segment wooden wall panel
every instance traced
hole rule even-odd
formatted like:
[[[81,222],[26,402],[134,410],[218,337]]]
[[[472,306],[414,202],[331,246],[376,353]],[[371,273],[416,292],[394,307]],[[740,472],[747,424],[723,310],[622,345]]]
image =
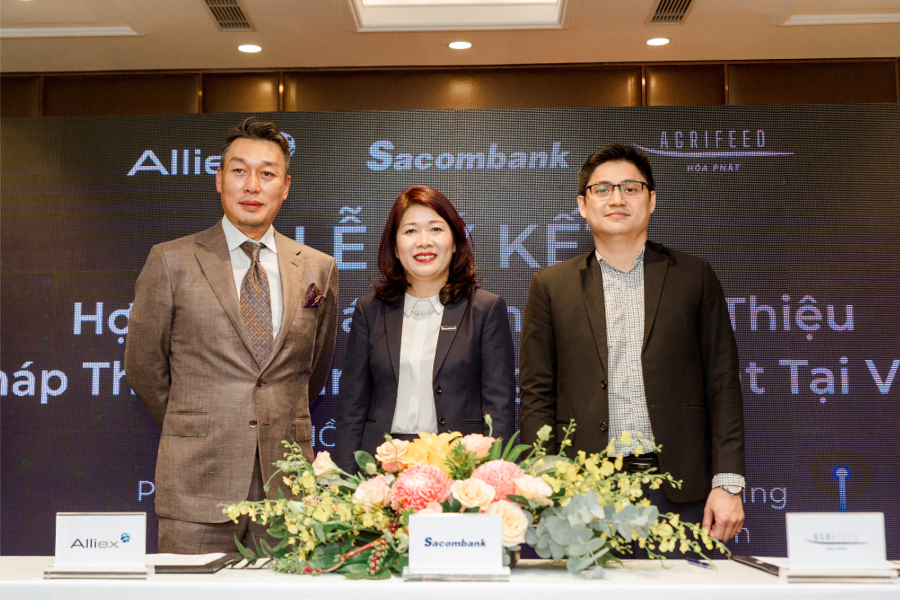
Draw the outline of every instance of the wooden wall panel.
[[[202,112],[207,113],[236,112],[273,112],[279,110],[279,96],[280,74],[276,72],[263,73],[207,74],[203,75],[203,87]]]
[[[641,65],[585,65],[477,68],[274,71],[231,73],[139,73],[74,75],[68,74],[14,74],[2,76],[0,116],[13,117],[221,112],[249,112],[446,109],[696,105],[898,102],[898,60],[872,60],[846,61],[688,64],[644,64],[644,89]]]
[[[709,64],[707,65],[647,65],[645,69],[646,105],[651,106],[719,105],[725,104],[725,70],[723,64]]]
[[[41,107],[40,103],[41,83],[39,76],[3,76],[0,80],[0,117],[36,117],[41,116]]]
[[[731,64],[728,68],[729,90],[729,104],[775,104],[864,103],[897,102],[896,61],[856,61],[848,62],[792,63]]]
[[[284,111],[344,110],[443,109],[508,108],[582,106],[639,106],[641,102],[640,66],[622,67],[588,67],[476,69],[352,71],[314,72],[287,72],[284,77]]]
[[[198,101],[200,78],[198,74],[166,74],[160,75],[127,74],[123,75],[67,76],[44,76],[43,116],[114,115],[137,114],[181,114],[198,112]]]

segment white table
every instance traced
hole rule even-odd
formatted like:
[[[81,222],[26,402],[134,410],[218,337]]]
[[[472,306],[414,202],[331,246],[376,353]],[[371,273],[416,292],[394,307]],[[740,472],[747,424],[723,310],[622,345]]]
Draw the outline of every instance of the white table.
[[[667,600],[739,600],[890,598],[900,600],[900,584],[785,584],[775,576],[729,561],[715,561],[716,569],[702,569],[681,560],[666,561],[668,568],[662,568],[656,561],[628,561],[624,568],[609,568],[605,579],[597,580],[569,575],[562,565],[525,559],[514,569],[510,582],[480,583],[411,583],[396,576],[384,581],[349,581],[338,575],[304,576],[278,574],[267,570],[223,570],[211,575],[157,575],[144,581],[114,580],[42,580],[43,569],[53,563],[53,557],[1,557],[0,562],[0,597],[4,600],[72,600],[82,598],[137,600],[197,600],[201,598],[232,599],[298,597],[327,600],[403,600],[409,598],[433,600],[520,600],[529,599],[554,600],[612,600],[655,597]]]

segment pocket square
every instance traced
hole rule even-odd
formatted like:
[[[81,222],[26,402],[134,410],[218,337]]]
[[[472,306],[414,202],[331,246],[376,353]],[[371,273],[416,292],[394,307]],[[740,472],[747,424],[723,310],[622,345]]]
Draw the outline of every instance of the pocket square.
[[[315,308],[324,303],[327,296],[318,289],[315,283],[311,283],[307,290],[305,299],[302,305],[302,308]]]

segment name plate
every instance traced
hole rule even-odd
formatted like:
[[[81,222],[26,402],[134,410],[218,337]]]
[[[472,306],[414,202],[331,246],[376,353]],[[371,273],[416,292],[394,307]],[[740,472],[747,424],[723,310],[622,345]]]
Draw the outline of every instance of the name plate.
[[[146,537],[146,512],[134,513],[57,513],[56,522],[55,558],[54,568],[59,569],[87,569],[140,570],[145,569]]]
[[[409,519],[409,566],[404,577],[424,579],[486,579],[509,578],[509,569],[503,566],[503,551],[501,529],[501,516],[496,514],[412,514]]]
[[[886,558],[885,529],[883,513],[787,513],[787,547],[791,571],[835,571],[884,569]]]

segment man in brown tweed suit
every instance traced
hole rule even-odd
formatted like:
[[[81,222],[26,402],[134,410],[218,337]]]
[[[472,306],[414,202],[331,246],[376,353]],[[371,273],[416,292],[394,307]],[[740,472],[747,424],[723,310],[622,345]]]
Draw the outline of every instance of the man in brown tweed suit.
[[[277,233],[271,225],[289,190],[289,144],[274,125],[249,118],[228,135],[215,181],[226,216],[211,229],[153,247],[136,284],[125,355],[128,382],[162,431],[155,479],[160,552],[199,553],[233,550],[235,535],[245,543],[264,534],[264,527],[242,520],[234,525],[223,513],[219,503],[277,497],[277,480],[266,494],[262,485],[275,472],[272,463],[283,456],[282,440],[299,442],[308,458],[312,458],[309,403],[323,388],[329,372],[337,327],[337,271],[334,259]]]

